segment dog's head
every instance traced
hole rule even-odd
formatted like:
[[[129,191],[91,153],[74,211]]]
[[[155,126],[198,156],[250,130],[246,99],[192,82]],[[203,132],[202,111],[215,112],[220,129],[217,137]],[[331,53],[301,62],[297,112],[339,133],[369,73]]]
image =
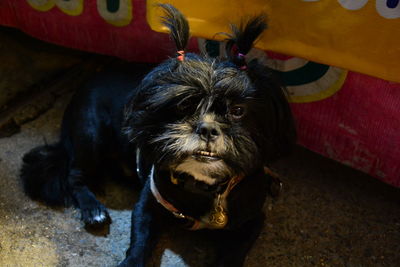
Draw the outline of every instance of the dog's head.
[[[251,48],[253,43],[266,27],[264,16],[254,17],[240,27],[232,27],[233,31],[227,43],[227,59],[219,60],[190,53],[183,53],[189,38],[189,30],[188,23],[181,13],[169,5],[161,5],[166,13],[164,24],[170,29],[172,38],[177,46],[178,56],[170,59],[158,66],[144,78],[136,94],[126,108],[126,124],[127,134],[134,143],[150,157],[156,168],[189,175],[208,184],[214,184],[239,174],[250,174],[265,164],[286,152],[293,143],[295,134],[291,112],[282,88],[274,77],[272,71],[255,60],[245,63],[245,56]]]

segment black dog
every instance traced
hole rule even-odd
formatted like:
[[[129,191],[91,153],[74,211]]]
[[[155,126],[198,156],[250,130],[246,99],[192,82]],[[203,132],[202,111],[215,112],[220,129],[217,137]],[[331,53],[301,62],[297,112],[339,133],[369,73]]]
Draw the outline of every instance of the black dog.
[[[264,16],[254,17],[239,28],[233,26],[227,44],[228,60],[222,61],[184,52],[189,38],[188,23],[181,13],[170,5],[161,5],[165,12],[164,23],[170,30],[178,52],[177,57],[169,59],[149,72],[145,69],[101,74],[75,95],[65,113],[62,126],[61,139],[57,144],[37,147],[25,155],[21,175],[26,193],[32,198],[42,200],[51,205],[67,205],[71,203],[81,210],[82,220],[88,224],[102,223],[110,220],[106,209],[89,189],[89,185],[94,184],[105,174],[124,175],[124,170],[132,173],[136,171],[143,186],[139,200],[135,206],[132,215],[131,242],[125,259],[119,266],[145,266],[146,260],[150,254],[157,234],[166,217],[185,223],[191,229],[221,229],[216,235],[221,234],[217,266],[242,266],[247,252],[260,233],[264,219],[262,209],[268,188],[269,181],[263,167],[289,150],[295,139],[295,131],[289,106],[282,88],[274,78],[270,70],[255,60],[246,63],[245,58],[253,43],[266,27]]]

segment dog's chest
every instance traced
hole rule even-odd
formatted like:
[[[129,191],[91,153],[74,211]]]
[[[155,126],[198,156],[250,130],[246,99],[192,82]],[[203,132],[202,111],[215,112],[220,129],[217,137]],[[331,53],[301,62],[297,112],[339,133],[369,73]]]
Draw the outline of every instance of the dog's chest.
[[[176,217],[181,220],[186,222],[187,227],[192,230],[196,230],[205,228],[210,229],[219,229],[230,228],[252,216],[262,208],[266,193],[266,183],[259,177],[255,177],[250,181],[240,182],[244,177],[233,178],[222,190],[212,194],[208,193],[190,192],[183,189],[184,185],[171,182],[166,176],[156,182],[152,181],[152,192],[159,204],[171,212]]]

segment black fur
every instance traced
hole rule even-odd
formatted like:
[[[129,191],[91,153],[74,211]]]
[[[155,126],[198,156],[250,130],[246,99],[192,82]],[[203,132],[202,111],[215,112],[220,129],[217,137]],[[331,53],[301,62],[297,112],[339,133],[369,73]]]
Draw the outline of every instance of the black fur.
[[[261,15],[250,18],[246,23],[241,23],[240,28],[233,24],[232,23],[231,27],[233,34],[225,34],[228,36],[226,48],[226,52],[231,61],[238,65],[238,66],[242,66],[246,64],[243,57],[238,56],[239,53],[245,55],[249,52],[253,45],[253,44],[263,31],[267,28],[266,19],[265,15],[261,14]]]
[[[20,174],[23,181],[24,189],[25,193],[33,199],[44,201],[47,205],[54,206],[67,206],[70,200],[68,197],[66,186],[64,181],[68,170],[68,154],[62,149],[60,144],[55,144],[53,145],[46,145],[35,148],[24,156],[23,161],[23,167]],[[53,159],[50,161],[47,159]]]
[[[158,5],[165,10],[166,16],[162,18],[162,22],[166,27],[170,29],[170,35],[174,42],[178,51],[185,50],[189,39],[189,25],[187,21],[177,9],[171,5],[165,4],[160,4]]]
[[[256,61],[249,62],[245,71],[232,57],[224,61],[188,53],[182,61],[171,58],[148,72],[144,67],[116,69],[100,74],[74,96],[64,115],[60,140],[56,145],[38,147],[25,155],[21,175],[26,193],[34,199],[42,200],[51,205],[63,205],[72,203],[81,210],[83,221],[88,224],[103,223],[109,219],[107,210],[95,197],[89,188],[89,184],[97,184],[104,174],[123,175],[121,165],[133,173],[139,168],[138,175],[143,186],[139,200],[132,211],[131,243],[124,260],[119,266],[144,266],[166,217],[178,221],[174,216],[157,202],[150,189],[150,169],[153,169],[154,183],[164,198],[185,215],[198,219],[212,210],[216,195],[222,193],[232,177],[244,175],[244,179],[235,186],[227,197],[228,224],[223,230],[215,232],[219,245],[218,266],[242,266],[246,255],[261,231],[264,219],[262,209],[269,184],[268,178],[263,174],[263,166],[287,153],[294,141],[295,133],[292,116],[283,90],[270,70]],[[247,53],[256,39],[266,27],[263,17],[258,16],[239,29],[235,28],[229,46],[237,45],[240,53]],[[181,13],[170,5],[161,5],[167,14],[163,21],[170,31],[178,50],[184,50],[189,37],[188,23]],[[179,178],[178,184],[170,182],[170,174]]]

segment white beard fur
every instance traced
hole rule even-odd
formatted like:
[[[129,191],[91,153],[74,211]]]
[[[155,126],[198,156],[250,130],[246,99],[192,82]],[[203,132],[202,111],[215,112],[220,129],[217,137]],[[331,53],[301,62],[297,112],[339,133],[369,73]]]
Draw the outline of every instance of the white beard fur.
[[[179,172],[183,172],[189,174],[194,177],[195,180],[204,182],[209,185],[214,185],[217,181],[217,179],[213,178],[212,175],[224,176],[231,175],[231,171],[229,167],[225,163],[225,162],[221,160],[209,162],[201,162],[189,157],[177,166],[176,166],[175,170]]]

